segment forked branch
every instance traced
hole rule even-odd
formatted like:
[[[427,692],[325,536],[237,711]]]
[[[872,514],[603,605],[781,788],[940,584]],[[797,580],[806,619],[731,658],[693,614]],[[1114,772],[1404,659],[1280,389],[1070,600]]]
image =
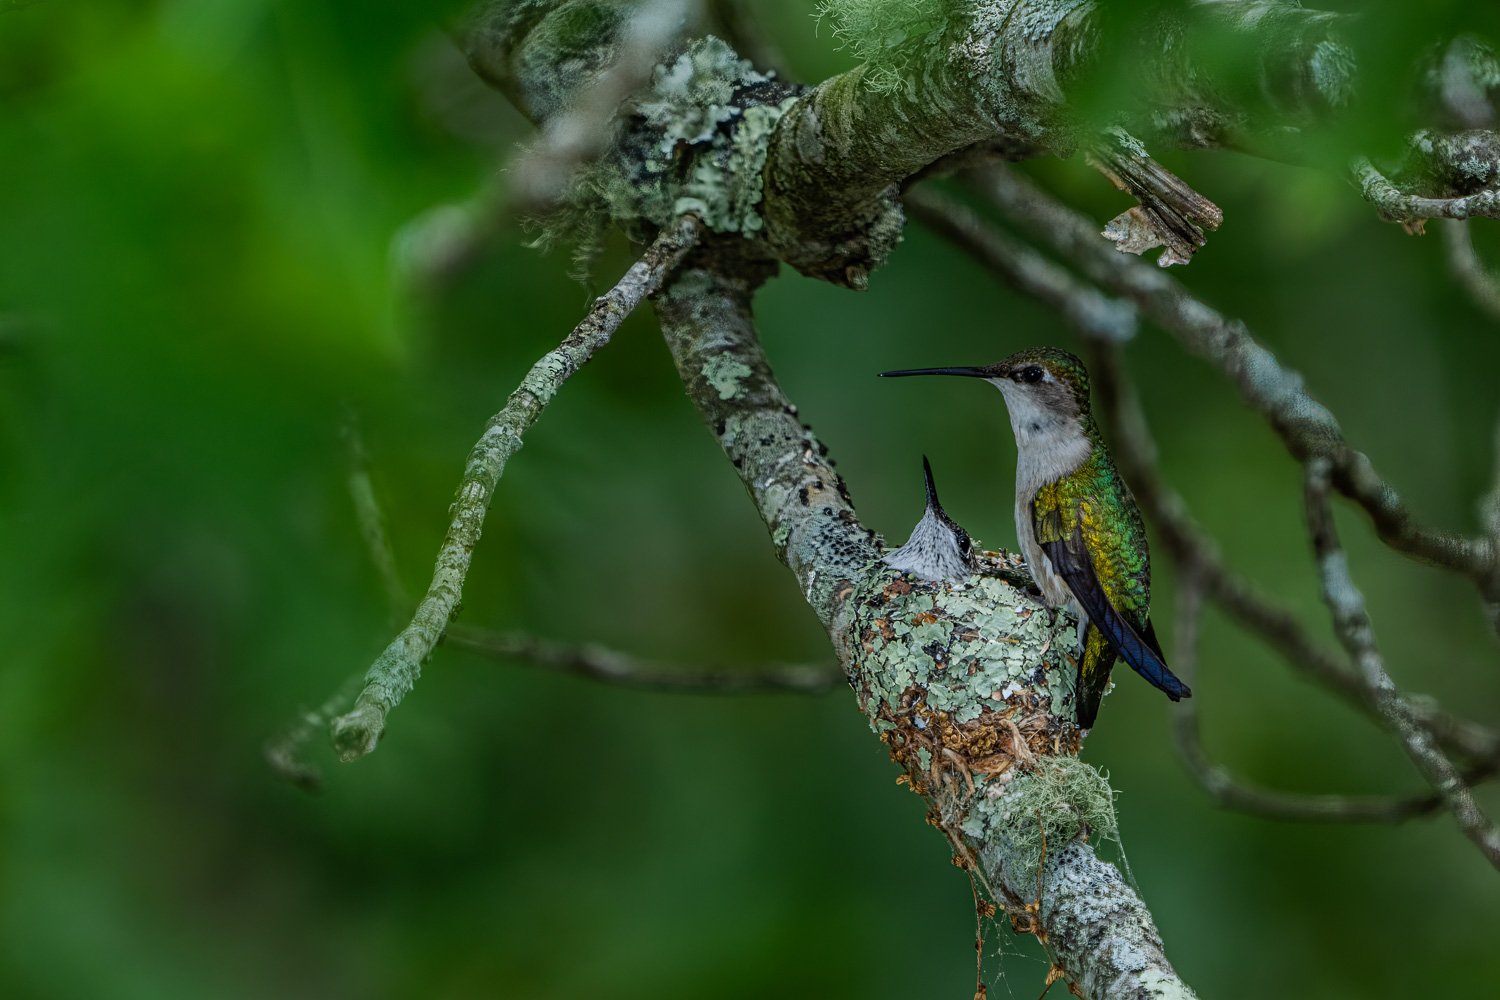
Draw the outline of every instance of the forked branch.
[[[505,405],[489,422],[470,454],[450,514],[450,526],[438,553],[433,578],[411,621],[366,672],[363,686],[351,710],[332,721],[332,740],[341,759],[349,762],[371,752],[383,734],[387,715],[413,687],[423,663],[446,631],[459,605],[463,585],[495,488],[510,457],[521,447],[523,437],[562,386],[607,342],[627,315],[659,286],[698,241],[701,225],[689,215],[663,233],[612,289],[597,299],[582,322],[557,347],[542,357],[532,368]]]
[[[1321,571],[1323,595],[1330,612],[1337,635],[1356,666],[1370,700],[1385,720],[1414,764],[1444,800],[1462,830],[1496,868],[1500,870],[1500,830],[1479,808],[1469,787],[1453,763],[1444,754],[1398,693],[1384,666],[1361,592],[1352,580],[1347,560],[1338,539],[1330,503],[1331,473],[1329,460],[1316,458],[1307,463],[1305,481],[1306,513],[1314,551]]]

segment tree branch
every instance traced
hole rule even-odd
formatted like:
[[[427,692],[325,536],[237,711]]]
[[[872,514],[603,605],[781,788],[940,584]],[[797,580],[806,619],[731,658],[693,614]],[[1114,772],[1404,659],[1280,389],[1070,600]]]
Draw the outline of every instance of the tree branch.
[[[932,190],[923,187],[907,192],[903,199],[912,217],[968,253],[1012,288],[1044,303],[1087,338],[1109,342],[1129,340],[1138,330],[1138,313],[1132,304],[1104,294],[987,223],[967,207]]]
[[[1173,733],[1179,758],[1192,776],[1219,806],[1265,818],[1290,821],[1395,823],[1435,813],[1446,805],[1442,796],[1434,793],[1404,797],[1361,797],[1341,795],[1306,795],[1252,787],[1210,758],[1203,743],[1197,699],[1188,699],[1175,707]],[[1198,632],[1202,614],[1204,591],[1203,582],[1189,569],[1179,576],[1173,669],[1188,685],[1193,685],[1197,666]],[[1492,760],[1472,768],[1464,776],[1464,781],[1471,784],[1494,774],[1500,760]]]
[[[690,397],[740,474],[777,548],[831,639],[865,713],[969,871],[1000,897],[1018,928],[1034,931],[1080,990],[1094,997],[1191,996],[1167,964],[1149,915],[1135,893],[1087,845],[1114,835],[1109,786],[1076,757],[1080,735],[1072,723],[1071,627],[999,578],[992,564],[959,585],[914,583],[880,564],[878,540],[861,525],[820,447],[775,384],[750,323],[750,296],[776,258],[814,276],[858,288],[895,243],[902,223],[895,185],[958,148],[997,138],[1013,149],[1065,153],[1113,126],[1189,144],[1236,143],[1253,134],[1289,135],[1345,108],[1353,93],[1353,59],[1335,34],[1342,18],[1289,4],[1227,0],[1139,14],[1082,0],[979,1],[903,47],[901,73],[870,62],[805,92],[765,77],[716,39],[692,43],[631,103],[586,190],[590,211],[636,228],[673,226],[684,211],[695,211],[715,235],[658,301],[664,333]],[[1329,457],[1338,488],[1362,501],[1391,545],[1488,577],[1496,560],[1494,546],[1420,529],[1364,459],[1344,444],[1331,420],[1263,350],[1220,318],[1201,329],[1187,312],[1198,305],[1158,286],[1130,297],[1143,312],[1178,311],[1201,352],[1217,358],[1301,458]],[[544,126],[615,60],[632,0],[491,0],[469,36],[470,60]],[[1152,98],[1087,121],[1068,105],[1068,89],[1100,59],[1106,41],[1151,52]],[[1254,58],[1222,68],[1205,55],[1226,31]],[[1165,190],[1165,180],[1141,175],[1135,187]],[[1435,142],[1428,166],[1439,165],[1447,146]],[[396,678],[409,686],[421,657]],[[1047,275],[1033,268],[1018,280],[1041,282]]]
[[[540,117],[541,125],[539,139],[514,159],[510,167],[512,192],[522,213],[537,214],[553,209],[565,196],[574,171],[599,157],[609,146],[615,114],[620,104],[649,81],[657,64],[678,41],[699,8],[698,0],[657,0],[625,10],[618,31],[617,53],[585,86],[576,88],[565,104]]]
[[[1369,699],[1379,711],[1415,765],[1443,799],[1463,831],[1493,866],[1500,870],[1500,829],[1480,810],[1468,785],[1452,762],[1441,751],[1398,693],[1384,666],[1365,607],[1363,596],[1354,584],[1334,526],[1330,500],[1331,463],[1325,458],[1314,458],[1307,463],[1305,483],[1306,511],[1314,549],[1321,572],[1323,593],[1340,640],[1357,667]]]
[[[709,694],[772,692],[824,694],[844,679],[841,671],[830,665],[775,665],[751,669],[687,668],[672,666],[594,644],[566,644],[543,639],[528,633],[450,625],[445,637],[450,645],[486,656],[510,660],[560,673],[652,691]],[[408,596],[399,576],[383,510],[375,495],[368,456],[355,413],[348,413],[343,431],[349,458],[348,485],[356,519],[368,556],[385,593],[387,608],[395,622],[410,615]],[[364,679],[358,674],[350,677],[323,705],[302,712],[292,723],[265,744],[264,756],[275,773],[308,792],[322,788],[322,772],[303,757],[307,743],[320,733],[327,733],[331,718],[361,691]]]
[[[1431,219],[1465,220],[1478,216],[1494,216],[1500,209],[1500,189],[1484,189],[1472,194],[1443,197],[1425,196],[1404,191],[1390,180],[1367,159],[1362,157],[1355,160],[1354,174],[1364,197],[1374,205],[1385,220],[1402,223],[1412,233],[1421,233],[1425,221]]]
[[[1297,147],[1304,132],[1344,113],[1355,93],[1355,54],[1338,34],[1347,17],[1266,0],[1218,0],[1140,9],[1075,0],[977,0],[929,17],[918,10],[834,0],[824,10],[866,62],[809,90],[770,80],[716,39],[692,43],[652,85],[614,134],[608,168],[585,185],[589,212],[632,226],[643,220],[661,227],[688,200],[712,231],[750,236],[761,250],[812,276],[860,289],[898,241],[903,219],[895,187],[958,149],[998,141],[1019,155],[1066,154],[1085,146],[1142,204],[1109,227],[1125,247],[1137,250],[1158,239],[1169,247],[1161,262],[1184,262],[1222,215],[1215,205],[1159,166],[1133,136],[1168,144]],[[612,78],[630,17],[646,0],[489,0],[464,34],[469,61],[546,129],[569,117],[591,81]],[[1459,136],[1419,131],[1412,139],[1423,170],[1408,186],[1366,187],[1384,211],[1398,198],[1422,199],[1438,189],[1473,211],[1500,211],[1500,136],[1473,129]],[[1085,111],[1075,92],[1123,60],[1149,69],[1133,74],[1141,88],[1117,88],[1113,106]],[[1474,151],[1495,145],[1496,177],[1474,180]],[[887,17],[915,19],[893,32],[875,22]],[[1251,56],[1223,60],[1226,45]]]
[[[1500,420],[1497,420],[1495,435],[1494,484],[1491,490],[1481,503],[1480,513],[1482,522],[1490,536],[1492,545],[1500,553]],[[1500,638],[1500,565],[1497,566],[1488,586],[1488,607],[1487,612],[1492,630]]]
[[[343,435],[349,466],[346,480],[357,525],[368,555],[384,594],[386,607],[396,624],[410,613],[410,598],[399,574],[393,547],[390,540],[384,511],[376,496],[368,453],[357,415],[351,407],[345,418]]]
[[[656,303],[665,337],[689,397],[714,432],[764,520],[779,558],[793,571],[805,598],[826,629],[838,634],[855,581],[862,579],[881,554],[874,535],[856,519],[844,482],[826,460],[826,450],[776,385],[749,318],[749,297],[766,272],[737,268],[734,275],[700,266],[687,268]]]
[[[1216,543],[1200,527],[1180,496],[1164,480],[1156,461],[1156,449],[1138,397],[1125,373],[1122,352],[1117,344],[1091,343],[1090,367],[1098,395],[1113,431],[1115,455],[1135,494],[1174,560],[1236,622],[1257,635],[1299,671],[1322,684],[1351,706],[1377,719],[1358,675],[1312,637],[1297,616],[1226,565]],[[1409,708],[1442,745],[1480,761],[1500,761],[1500,732],[1450,714],[1428,698],[1409,698]]]
[[[828,665],[775,665],[750,668],[686,668],[674,666],[593,644],[558,643],[523,632],[505,632],[454,625],[450,628],[446,642],[451,646],[490,657],[508,659],[549,671],[651,691],[711,695],[768,692],[824,694],[845,681],[841,671]]]
[[[533,424],[561,386],[609,340],[623,319],[645,298],[653,293],[697,241],[700,227],[695,217],[687,217],[665,232],[612,289],[599,298],[579,326],[559,345],[536,363],[501,411],[491,418],[468,459],[451,512],[450,526],[437,557],[433,578],[409,625],[397,636],[366,673],[364,685],[351,711],[332,720],[332,737],[340,758],[348,763],[372,751],[383,733],[387,714],[410,691],[427,656],[445,632],[457,609],[463,584],[494,491],[508,459],[520,448],[523,433]]]
[[[1440,229],[1451,269],[1476,305],[1493,319],[1500,322],[1500,278],[1488,271],[1475,249],[1467,220],[1450,220],[1442,222]]]

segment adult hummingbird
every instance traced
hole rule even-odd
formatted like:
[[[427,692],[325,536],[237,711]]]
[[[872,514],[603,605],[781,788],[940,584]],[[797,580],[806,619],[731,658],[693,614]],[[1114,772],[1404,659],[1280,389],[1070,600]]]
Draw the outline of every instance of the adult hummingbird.
[[[1019,547],[1047,604],[1070,609],[1079,619],[1077,721],[1080,728],[1091,728],[1117,656],[1174,701],[1190,696],[1190,689],[1169,670],[1150,619],[1150,567],[1147,540],[1138,506],[1115,467],[1092,416],[1088,373],[1081,360],[1064,350],[1044,347],[1025,350],[986,367],[951,367],[883,372],[882,376],[945,375],[982,378],[999,388],[1005,399],[1018,449],[1015,514]]]

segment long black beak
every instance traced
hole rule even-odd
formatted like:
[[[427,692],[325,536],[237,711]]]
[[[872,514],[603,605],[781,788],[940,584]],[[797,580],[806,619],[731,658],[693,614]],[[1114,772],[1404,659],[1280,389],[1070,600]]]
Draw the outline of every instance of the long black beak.
[[[989,378],[993,375],[986,369],[978,367],[942,367],[934,368],[887,371],[878,374],[882,377],[901,377],[923,375],[944,375]]]

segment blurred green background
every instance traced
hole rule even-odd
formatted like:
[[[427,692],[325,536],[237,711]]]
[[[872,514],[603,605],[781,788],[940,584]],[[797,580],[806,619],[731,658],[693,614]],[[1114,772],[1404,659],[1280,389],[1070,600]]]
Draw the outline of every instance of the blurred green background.
[[[262,740],[370,660],[390,636],[380,592],[352,523],[338,425],[346,402],[359,408],[407,586],[423,586],[466,449],[533,360],[577,321],[590,294],[511,226],[444,282],[420,282],[396,264],[413,219],[495,188],[527,124],[474,80],[423,6],[386,0],[0,3],[0,638],[0,992],[12,997],[965,997],[974,986],[971,890],[846,694],[717,698],[640,694],[440,650],[375,756],[346,768],[317,747],[329,786],[318,798],[277,783],[259,758]],[[826,659],[829,650],[731,472],[686,402],[647,312],[565,389],[506,473],[469,583],[463,621],[614,645],[685,664]],[[1388,828],[1280,824],[1217,811],[1173,760],[1167,701],[1128,677],[1107,703],[1086,755],[1113,775],[1129,858],[1180,971],[1206,998],[1482,996],[1500,979],[1500,879],[1444,817]],[[1427,521],[1468,532],[1493,474],[1500,330],[1470,305],[1447,272],[1439,243],[1381,223],[1338,176],[1223,154],[1163,157],[1224,208],[1227,221],[1182,280],[1251,328],[1307,381]],[[972,385],[878,385],[882,368],[989,361],[1031,343],[1072,343],[1058,322],[916,227],[863,296],[784,274],[757,301],[766,346],[788,391],[832,448],[869,525],[901,538],[920,510],[919,454],[931,454],[950,511],[990,546],[1011,544],[1011,444],[999,398]],[[1150,328],[1129,349],[1168,472],[1234,562],[1327,634],[1302,529],[1297,468],[1219,376]],[[1212,753],[1256,783],[1305,791],[1411,791],[1418,779],[1395,745],[1212,614],[1196,689]],[[1396,679],[1481,719],[1500,720],[1500,669],[1470,586],[1387,553],[1346,510],[1345,537]],[[1497,15],[1445,4],[1376,8],[1374,81],[1393,79],[1414,45]],[[800,1],[754,4],[802,78],[816,81],[848,64]],[[992,928],[985,945],[991,996],[1035,997],[1046,969],[1035,943]],[[1102,223],[1126,204],[1100,177],[1075,161],[1026,169]],[[1170,648],[1173,580],[1161,569],[1157,612]],[[617,245],[594,268],[606,285],[631,258]],[[1396,113],[1374,101],[1357,121],[1376,131]],[[1494,223],[1477,224],[1480,249],[1500,263]]]

